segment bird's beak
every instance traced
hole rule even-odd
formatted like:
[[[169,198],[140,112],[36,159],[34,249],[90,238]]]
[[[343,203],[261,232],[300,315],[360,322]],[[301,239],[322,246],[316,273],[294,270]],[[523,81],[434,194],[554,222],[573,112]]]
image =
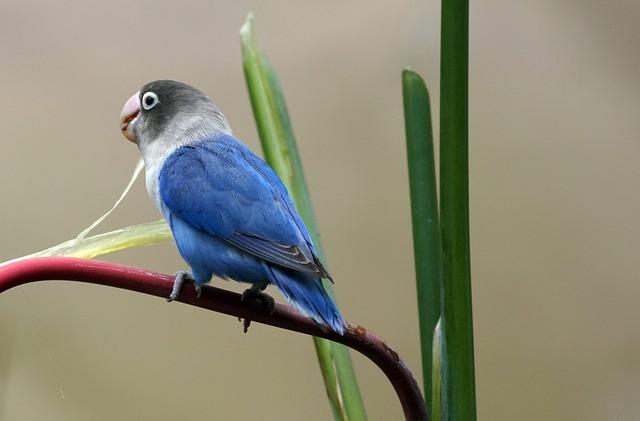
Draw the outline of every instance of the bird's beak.
[[[125,103],[120,114],[120,128],[125,138],[134,143],[137,143],[134,127],[140,112],[139,92],[137,92],[129,98]]]

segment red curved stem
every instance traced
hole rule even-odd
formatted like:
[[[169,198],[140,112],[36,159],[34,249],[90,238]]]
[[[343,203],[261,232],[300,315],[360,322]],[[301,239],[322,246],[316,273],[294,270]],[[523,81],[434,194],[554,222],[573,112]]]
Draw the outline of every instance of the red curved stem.
[[[194,288],[185,284],[178,301],[214,311],[293,331],[324,338],[341,343],[360,352],[375,363],[386,375],[397,393],[407,420],[427,420],[425,404],[418,386],[410,371],[396,353],[378,337],[361,326],[350,325],[343,336],[324,330],[312,320],[303,316],[288,306],[276,304],[274,313],[270,315],[264,307],[249,301],[242,302],[239,294],[210,286],[203,287],[201,298],[197,298]],[[173,284],[173,277],[133,267],[103,261],[63,257],[44,257],[15,262],[0,267],[0,293],[19,285],[46,280],[62,280],[84,282],[120,288],[165,298],[170,294]]]

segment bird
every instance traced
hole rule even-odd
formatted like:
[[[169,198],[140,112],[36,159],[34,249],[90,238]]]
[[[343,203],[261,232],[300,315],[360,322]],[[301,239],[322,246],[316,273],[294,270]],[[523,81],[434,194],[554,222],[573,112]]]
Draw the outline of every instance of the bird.
[[[137,145],[144,161],[146,185],[149,196],[169,225],[179,252],[192,271],[178,271],[168,301],[176,300],[185,281],[192,282],[200,297],[201,286],[209,283],[213,277],[251,284],[242,295],[243,299],[254,298],[264,302],[273,311],[274,299],[261,291],[271,284],[275,285],[292,306],[316,322],[342,335],[346,326],[343,316],[323,286],[323,279],[333,280],[321,262],[308,230],[299,214],[289,193],[277,174],[242,142],[233,135],[227,120],[218,106],[201,91],[187,84],[171,80],[157,80],[146,84],[125,102],[120,115],[120,129],[125,138]],[[245,333],[250,321],[245,320]]]

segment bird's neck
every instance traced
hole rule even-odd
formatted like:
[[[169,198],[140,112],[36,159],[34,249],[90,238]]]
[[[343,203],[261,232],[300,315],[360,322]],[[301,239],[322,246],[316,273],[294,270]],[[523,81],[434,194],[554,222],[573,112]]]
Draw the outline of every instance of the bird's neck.
[[[140,150],[147,168],[163,163],[166,158],[177,149],[182,146],[194,144],[206,138],[215,138],[224,135],[231,135],[231,131],[224,117],[218,118],[213,118],[209,116],[191,116],[187,117],[181,116],[175,124],[167,124],[167,128],[160,133],[155,139],[150,139],[139,144]]]

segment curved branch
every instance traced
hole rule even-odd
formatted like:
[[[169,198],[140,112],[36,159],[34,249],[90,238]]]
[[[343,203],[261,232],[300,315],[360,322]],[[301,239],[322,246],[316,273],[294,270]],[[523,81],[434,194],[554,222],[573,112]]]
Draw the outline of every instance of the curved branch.
[[[179,301],[191,305],[277,327],[306,334],[325,338],[345,345],[358,351],[374,362],[386,375],[397,393],[407,420],[427,420],[425,404],[418,386],[410,371],[398,355],[378,337],[361,326],[350,324],[343,337],[331,331],[325,331],[311,319],[303,316],[288,306],[276,304],[274,313],[270,315],[264,307],[249,301],[242,302],[239,294],[210,286],[203,287],[201,297],[197,298],[194,288],[190,285],[182,289]],[[46,257],[30,259],[8,264],[0,267],[0,293],[19,285],[46,280],[62,280],[84,282],[120,288],[165,298],[171,292],[174,277],[136,268],[103,261],[64,257]]]

